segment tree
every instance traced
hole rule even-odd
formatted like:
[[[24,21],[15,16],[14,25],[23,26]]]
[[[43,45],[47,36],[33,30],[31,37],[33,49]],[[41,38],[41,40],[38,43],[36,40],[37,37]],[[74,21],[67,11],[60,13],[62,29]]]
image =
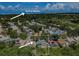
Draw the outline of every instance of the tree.
[[[27,38],[27,34],[25,33],[20,33],[19,37],[24,40],[25,39]]]
[[[6,31],[8,35],[12,38],[17,38],[18,36],[17,31],[10,29],[9,29]]]

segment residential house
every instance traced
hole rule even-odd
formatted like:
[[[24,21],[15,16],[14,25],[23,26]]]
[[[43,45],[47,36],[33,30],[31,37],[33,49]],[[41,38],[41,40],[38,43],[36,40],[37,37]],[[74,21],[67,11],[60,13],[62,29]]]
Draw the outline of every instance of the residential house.
[[[36,47],[43,48],[48,47],[48,43],[44,40],[38,40],[36,43]]]

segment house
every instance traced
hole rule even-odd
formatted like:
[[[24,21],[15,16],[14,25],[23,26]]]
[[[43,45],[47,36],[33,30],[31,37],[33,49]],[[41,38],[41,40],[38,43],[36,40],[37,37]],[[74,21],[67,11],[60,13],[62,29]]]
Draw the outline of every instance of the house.
[[[18,34],[22,32],[21,31],[18,27],[18,25],[17,27],[14,23],[10,23],[9,21],[10,27],[11,28],[14,30],[18,30],[17,31]]]
[[[14,30],[18,30],[18,28],[14,23],[10,23],[9,21],[10,27]]]
[[[9,39],[11,38],[8,36],[6,36],[0,35],[0,41],[3,41]]]
[[[59,29],[60,28],[56,28],[52,27],[54,28],[50,28],[49,27],[48,32],[50,35],[57,34],[57,35],[64,34],[66,32]]]
[[[31,44],[27,46],[35,47],[36,46],[35,42],[30,39],[28,40],[23,40],[19,38],[20,39],[16,40],[16,44],[20,46],[24,45],[30,42],[33,42],[32,46]]]
[[[64,40],[60,40],[56,41],[52,40],[48,40],[48,46],[51,47],[57,47],[58,45],[59,44],[63,46],[65,42]]]
[[[36,47],[43,48],[47,47],[48,45],[48,43],[44,40],[38,40],[36,43]]]
[[[33,36],[38,37],[39,35],[39,33],[37,32],[33,34],[35,35]]]
[[[63,31],[58,28],[54,28],[50,27],[48,30],[48,32],[50,36],[48,40],[48,46],[52,46],[53,47],[58,46],[58,43],[62,45],[66,42],[65,41],[62,37],[64,35],[65,31]]]

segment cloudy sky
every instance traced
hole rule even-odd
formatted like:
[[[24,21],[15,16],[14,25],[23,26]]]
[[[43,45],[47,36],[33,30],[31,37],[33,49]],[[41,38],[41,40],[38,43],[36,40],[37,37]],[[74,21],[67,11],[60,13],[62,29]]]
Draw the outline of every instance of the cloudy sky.
[[[0,14],[18,14],[23,12],[26,13],[51,13],[55,12],[56,13],[60,12],[65,13],[79,13],[79,3],[77,2],[0,2]]]

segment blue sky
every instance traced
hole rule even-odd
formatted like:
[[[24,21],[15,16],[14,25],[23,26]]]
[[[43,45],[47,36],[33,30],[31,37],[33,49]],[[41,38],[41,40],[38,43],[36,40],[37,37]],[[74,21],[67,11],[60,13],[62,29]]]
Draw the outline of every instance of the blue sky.
[[[31,13],[54,13],[54,12],[58,13],[62,12],[63,13],[79,13],[79,3],[77,2],[0,2],[0,14],[18,14],[23,12],[27,14],[29,13],[33,14]]]

